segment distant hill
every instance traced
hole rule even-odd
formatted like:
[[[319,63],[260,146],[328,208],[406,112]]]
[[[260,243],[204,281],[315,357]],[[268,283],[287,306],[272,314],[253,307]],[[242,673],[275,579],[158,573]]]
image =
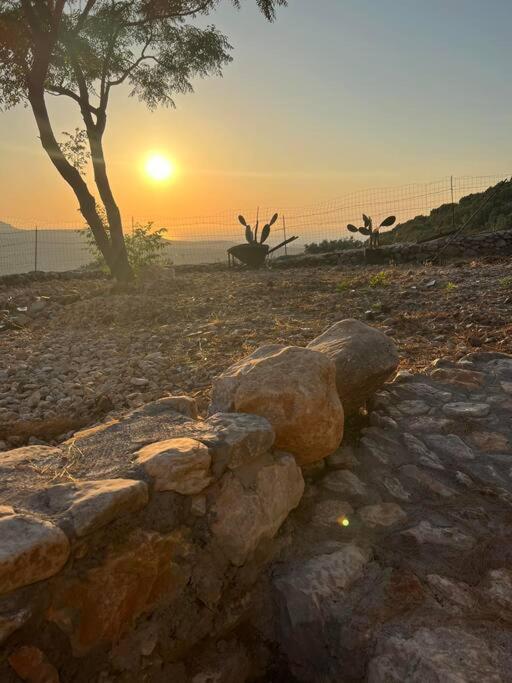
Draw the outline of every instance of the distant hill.
[[[39,229],[36,240],[36,230],[20,229],[0,221],[0,275],[29,272],[34,270],[37,262],[37,269],[43,271],[64,271],[77,269],[90,264],[93,259],[89,250],[84,231],[69,229]],[[166,246],[162,256],[177,265],[227,262],[227,249],[237,243],[237,241],[221,240],[197,241],[191,240],[166,240]]]
[[[420,215],[395,227],[381,236],[381,244],[387,244],[401,242],[416,242],[431,239],[449,233],[453,230],[453,206],[455,210],[455,228],[461,227],[495,191],[496,195],[482,207],[470,221],[464,231],[465,235],[498,230],[512,229],[512,180],[501,182],[483,192],[467,195],[454,205],[450,202],[432,210],[429,216]]]

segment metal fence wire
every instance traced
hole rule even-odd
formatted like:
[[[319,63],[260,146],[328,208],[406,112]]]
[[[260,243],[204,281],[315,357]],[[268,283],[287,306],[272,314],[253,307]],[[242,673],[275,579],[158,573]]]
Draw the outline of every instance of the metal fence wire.
[[[134,225],[152,222],[155,229],[164,228],[164,236],[168,241],[163,257],[177,265],[225,262],[227,249],[244,241],[244,231],[236,217],[242,213],[253,225],[258,214],[263,221],[278,211],[280,219],[273,227],[269,243],[271,247],[294,235],[300,237],[285,249],[288,254],[304,253],[305,245],[326,240],[337,240],[351,236],[346,227],[349,222],[360,226],[362,212],[373,217],[375,224],[392,213],[402,223],[419,215],[428,216],[432,210],[446,204],[451,204],[470,194],[479,193],[511,176],[506,174],[499,175],[446,177],[432,182],[361,190],[333,200],[297,207],[239,207],[208,216],[171,217],[147,215],[124,216],[124,231],[129,234]],[[84,222],[34,219],[2,215],[0,206],[0,275],[23,273],[34,271],[67,271],[87,266],[94,260],[86,236],[86,228]],[[491,224],[482,227],[488,230],[500,229],[507,226]],[[460,228],[455,223],[455,212],[453,229]],[[275,255],[286,253],[284,249]]]

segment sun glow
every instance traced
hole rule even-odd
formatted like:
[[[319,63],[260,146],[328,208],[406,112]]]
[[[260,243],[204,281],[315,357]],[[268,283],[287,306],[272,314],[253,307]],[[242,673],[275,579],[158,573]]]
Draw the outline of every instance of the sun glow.
[[[145,165],[145,172],[150,179],[156,182],[162,182],[169,179],[173,175],[175,170],[173,165],[168,158],[161,154],[151,154],[148,158]]]

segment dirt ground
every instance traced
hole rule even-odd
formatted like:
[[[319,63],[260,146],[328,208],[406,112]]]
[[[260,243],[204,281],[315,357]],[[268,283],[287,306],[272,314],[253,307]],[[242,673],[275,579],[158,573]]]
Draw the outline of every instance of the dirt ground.
[[[334,322],[349,317],[363,320],[393,336],[400,350],[402,369],[422,370],[439,357],[459,358],[475,348],[512,353],[512,264],[501,258],[488,259],[442,266],[349,268],[326,266],[251,271],[177,271],[174,277],[170,271],[157,271],[130,291],[117,291],[107,279],[44,279],[24,284],[0,283],[0,308],[28,305],[38,297],[48,297],[46,308],[23,327],[1,331],[0,392],[0,439],[16,434],[16,421],[56,419],[72,415],[79,416],[82,423],[92,423],[110,411],[122,410],[168,393],[196,395],[203,410],[207,407],[212,379],[230,364],[265,343],[305,345]],[[51,405],[54,395],[59,397],[58,409]]]

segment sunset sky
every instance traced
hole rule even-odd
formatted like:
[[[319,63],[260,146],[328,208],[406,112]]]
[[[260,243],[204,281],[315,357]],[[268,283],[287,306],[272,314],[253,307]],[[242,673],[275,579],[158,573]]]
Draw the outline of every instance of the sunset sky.
[[[512,169],[512,108],[511,49],[512,2],[505,0],[290,0],[275,24],[269,24],[256,12],[254,0],[247,0],[239,13],[228,4],[209,19],[227,34],[234,48],[234,62],[226,67],[223,79],[215,78],[196,82],[196,94],[177,97],[177,109],[160,109],[153,113],[118,89],[112,102],[106,139],[111,178],[123,215],[157,219],[177,215],[201,215],[245,207],[308,204],[340,196],[361,188],[431,180],[448,175],[507,173]],[[48,161],[39,144],[30,110],[19,108],[0,115],[0,221],[79,221],[75,198]],[[172,181],[155,184],[143,171],[148,156],[153,151],[166,155],[177,168]],[[56,99],[51,101],[56,131],[72,130],[80,123],[71,106]]]

